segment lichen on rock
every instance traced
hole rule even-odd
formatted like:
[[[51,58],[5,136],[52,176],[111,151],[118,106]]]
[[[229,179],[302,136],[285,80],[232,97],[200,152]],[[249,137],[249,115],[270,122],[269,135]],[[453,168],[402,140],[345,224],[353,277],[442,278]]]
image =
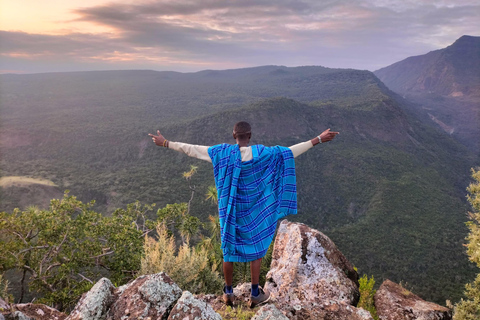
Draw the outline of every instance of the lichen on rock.
[[[175,303],[182,295],[182,291],[171,279],[165,272],[155,274],[142,276],[130,282],[127,286],[123,288],[117,299],[112,305],[107,319],[121,320],[146,319],[149,317],[152,319],[166,319]]]
[[[320,306],[326,301],[332,300],[354,305],[358,302],[359,297],[358,282],[358,275],[353,267],[328,237],[318,231],[300,223],[294,223],[284,220],[280,225],[276,237],[270,270],[267,275],[267,282],[265,286],[272,294],[272,298],[282,305],[304,305],[312,303]]]
[[[107,311],[110,306],[113,302],[113,293],[115,288],[111,281],[106,278],[102,278],[85,294],[82,297],[70,315],[66,320],[100,320],[105,319]]]
[[[378,316],[382,320],[394,320],[398,319],[415,320],[452,320],[452,313],[450,309],[431,302],[426,301],[399,285],[387,279],[385,280],[377,291],[374,298]]]
[[[189,291],[184,291],[182,295],[175,306],[172,310],[167,320],[222,320],[222,318],[219,314],[215,312],[213,308],[207,303],[194,297]]]

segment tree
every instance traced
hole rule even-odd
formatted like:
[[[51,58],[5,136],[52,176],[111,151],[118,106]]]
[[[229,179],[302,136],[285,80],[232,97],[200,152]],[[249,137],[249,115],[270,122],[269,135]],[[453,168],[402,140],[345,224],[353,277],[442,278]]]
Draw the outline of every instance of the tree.
[[[202,225],[201,221],[197,217],[191,216],[188,212],[188,203],[175,203],[173,204],[168,204],[163,208],[158,210],[157,213],[158,221],[165,224],[168,231],[169,235],[174,235],[176,230],[179,233],[183,244],[184,244],[193,236],[197,234],[199,230]]]
[[[469,194],[467,198],[471,205],[474,211],[469,213],[470,221],[466,223],[470,231],[467,237],[467,252],[471,261],[475,263],[480,267],[480,169],[472,170],[472,175],[475,181],[467,188]],[[480,272],[472,283],[466,285],[465,295],[468,299],[462,300],[455,306],[454,315],[454,320],[471,320],[480,319]]]
[[[209,186],[205,195],[206,196],[206,200],[210,200],[213,204],[218,204],[218,195],[217,190],[215,186]]]
[[[12,214],[0,212],[0,272],[15,268],[23,272],[21,301],[23,297],[23,282],[29,277],[29,289],[37,291],[42,297],[41,302],[52,304],[59,310],[68,308],[103,275],[108,275],[116,284],[122,284],[132,279],[140,267],[140,262],[143,251],[143,237],[151,231],[144,218],[146,211],[151,210],[151,206],[141,206],[137,203],[129,205],[126,210],[120,209],[115,211],[111,217],[104,217],[91,209],[94,202],[84,204],[66,192],[62,200],[52,200],[48,210],[39,210],[32,207],[23,212],[16,208]]]

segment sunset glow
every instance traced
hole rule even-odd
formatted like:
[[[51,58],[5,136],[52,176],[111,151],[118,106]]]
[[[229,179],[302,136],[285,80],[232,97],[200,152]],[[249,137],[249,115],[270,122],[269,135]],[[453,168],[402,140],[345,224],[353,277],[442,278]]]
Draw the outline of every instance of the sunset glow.
[[[206,3],[200,2],[160,0],[156,1],[104,1],[92,0],[72,1],[50,0],[2,0],[0,14],[0,72],[43,72],[108,69],[145,69],[187,71],[273,64],[290,66],[307,65],[375,70],[410,56],[421,54],[447,46],[463,35],[473,35],[480,30],[480,3],[473,1],[395,1],[377,0],[321,3],[290,1],[279,3],[272,0],[254,2],[213,0]],[[63,62],[55,65],[54,60]]]

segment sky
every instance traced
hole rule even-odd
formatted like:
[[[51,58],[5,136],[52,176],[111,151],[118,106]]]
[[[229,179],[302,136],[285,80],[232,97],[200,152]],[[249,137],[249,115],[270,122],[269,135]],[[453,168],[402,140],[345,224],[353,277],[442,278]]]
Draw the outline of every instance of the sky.
[[[409,57],[447,47],[463,35],[480,36],[480,1],[474,0],[289,0],[160,0],[153,1],[127,0],[0,0],[0,73],[28,73],[73,71],[145,69],[163,71],[194,72],[207,69],[223,70],[266,65],[300,66],[313,65],[335,68],[349,68],[373,71]]]

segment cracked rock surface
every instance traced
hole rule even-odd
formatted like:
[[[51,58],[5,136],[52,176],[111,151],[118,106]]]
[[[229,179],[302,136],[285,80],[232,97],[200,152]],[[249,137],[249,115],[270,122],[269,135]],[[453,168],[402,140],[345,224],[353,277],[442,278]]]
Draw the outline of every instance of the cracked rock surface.
[[[377,310],[377,314],[381,320],[394,320],[398,319],[413,320],[452,320],[452,314],[449,309],[434,303],[426,301],[399,285],[387,279],[382,284],[375,294],[375,305]]]
[[[204,301],[200,300],[195,297],[188,291],[184,291],[182,295],[175,306],[172,310],[167,320],[222,320],[222,317],[217,313],[216,313],[210,305]]]
[[[166,273],[163,272],[151,275],[141,276],[126,285],[120,288],[121,293],[111,307],[107,319],[116,320],[132,320],[163,319],[167,319],[170,311],[182,294],[182,290],[171,279]]]

